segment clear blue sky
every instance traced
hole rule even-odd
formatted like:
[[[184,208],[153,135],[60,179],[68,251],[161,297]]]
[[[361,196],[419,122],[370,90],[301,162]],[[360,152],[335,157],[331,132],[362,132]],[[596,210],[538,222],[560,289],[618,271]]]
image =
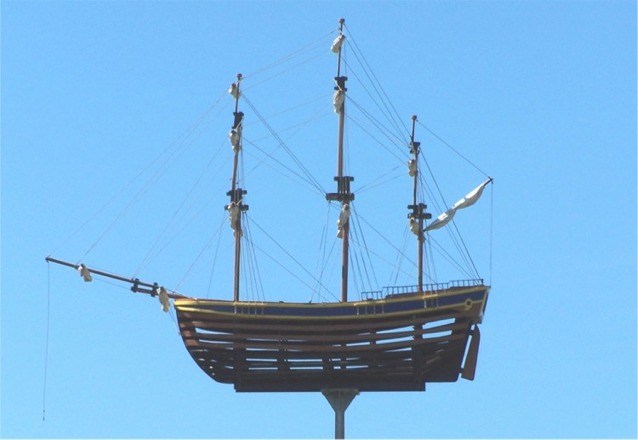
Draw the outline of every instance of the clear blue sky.
[[[486,242],[467,242],[477,250],[476,264],[493,286],[484,322],[476,381],[429,385],[425,393],[363,393],[348,408],[345,436],[353,438],[637,438],[636,403],[636,1],[379,1],[373,2],[205,1],[2,1],[2,166],[1,437],[29,438],[332,438],[333,412],[320,394],[238,394],[204,375],[186,353],[173,320],[152,300],[107,283],[84,284],[73,270],[44,263],[47,254],[178,287],[193,296],[209,289],[207,272],[191,264],[220,222],[228,236],[222,208],[229,174],[227,139],[232,104],[224,93],[238,71],[247,74],[246,93],[263,115],[274,115],[273,129],[297,124],[301,110],[280,114],[290,104],[331,93],[334,56],[322,53],[281,82],[272,69],[259,75],[260,68],[335,31],[341,16],[406,127],[411,114],[496,180],[492,194],[480,203],[478,217],[465,217],[465,230],[493,228],[491,271]],[[303,244],[306,224],[325,215],[324,201],[316,215],[312,203],[276,188],[284,179],[263,181],[266,165],[248,174],[250,214],[264,225],[286,224],[289,238]],[[335,120],[329,107],[319,121],[328,128],[304,133],[305,126],[281,135],[300,157],[328,164],[311,169],[324,187],[333,191]],[[451,202],[484,177],[453,155],[440,157]],[[365,159],[348,158],[358,183],[366,184],[365,173],[385,157],[376,142],[359,137],[352,122],[347,144]],[[262,275],[270,299],[308,300],[307,289],[264,268]],[[107,202],[134,194],[153,171],[161,173],[157,182],[88,254],[84,255],[125,205]],[[221,97],[222,102],[206,115],[219,122],[202,125],[170,169],[161,168],[167,151],[181,151],[171,144]],[[156,260],[144,260],[155,240],[171,218],[187,226]],[[247,139],[259,144],[263,131],[245,103]],[[441,146],[420,125],[417,133],[435,162]],[[376,212],[384,209],[400,196],[371,199]],[[172,213],[194,184],[184,217]],[[224,280],[210,294],[230,299]],[[353,79],[349,94],[365,102]],[[406,211],[395,213],[404,229]],[[213,151],[222,143],[224,154],[214,158]],[[367,191],[356,199],[365,208]],[[180,282],[193,266],[192,277]],[[288,214],[288,207],[304,214]]]

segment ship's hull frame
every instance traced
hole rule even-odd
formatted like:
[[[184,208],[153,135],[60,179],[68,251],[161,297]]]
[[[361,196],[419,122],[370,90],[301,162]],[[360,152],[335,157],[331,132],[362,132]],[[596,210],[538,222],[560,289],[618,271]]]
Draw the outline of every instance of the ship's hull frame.
[[[174,303],[184,344],[195,361],[204,372],[218,382],[232,384],[238,392],[318,391],[335,388],[352,388],[362,391],[424,391],[426,382],[454,382],[460,377],[473,378],[476,359],[466,349],[470,340],[479,338],[477,324],[481,323],[490,287],[480,284],[471,286],[453,287],[433,291],[404,293],[371,300],[315,304],[275,302],[252,302],[178,298]]]

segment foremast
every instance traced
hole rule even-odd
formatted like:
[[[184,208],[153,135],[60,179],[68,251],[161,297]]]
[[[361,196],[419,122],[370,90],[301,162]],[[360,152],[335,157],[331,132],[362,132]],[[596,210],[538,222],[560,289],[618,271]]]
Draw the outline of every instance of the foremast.
[[[419,167],[420,142],[415,141],[415,127],[418,116],[412,115],[412,127],[410,141],[410,152],[412,157],[408,162],[409,175],[413,178],[413,191],[412,204],[407,207],[411,211],[408,215],[409,226],[411,231],[417,236],[417,283],[419,292],[423,292],[423,273],[424,259],[423,255],[425,239],[424,230],[424,220],[432,218],[431,214],[426,212],[427,205],[418,202],[417,193],[418,195]]]
[[[344,150],[343,146],[344,136],[345,114],[345,99],[347,90],[346,85],[347,77],[341,75],[342,48],[345,37],[343,30],[345,21],[342,17],[339,21],[340,26],[339,30],[339,34],[333,42],[331,50],[338,55],[337,70],[337,74],[334,79],[335,83],[333,99],[334,109],[339,116],[338,127],[337,174],[334,178],[337,184],[337,193],[327,193],[325,198],[329,201],[338,201],[341,205],[341,211],[337,222],[338,232],[337,236],[342,239],[342,269],[341,292],[341,301],[346,303],[348,296],[348,283],[349,233],[350,202],[354,199],[354,195],[350,190],[350,184],[354,179],[353,177],[344,175],[344,166],[343,162]]]
[[[235,108],[233,114],[234,118],[232,127],[229,133],[229,138],[234,155],[231,185],[231,190],[226,193],[230,198],[230,203],[224,207],[229,213],[229,219],[230,225],[233,231],[235,241],[234,264],[234,278],[233,299],[235,302],[239,301],[240,266],[241,260],[241,243],[242,231],[241,218],[244,211],[248,210],[248,205],[243,204],[243,196],[248,192],[238,187],[238,172],[239,156],[242,146],[242,125],[244,113],[239,111],[240,85],[242,78],[241,72],[237,76],[237,81],[231,85],[228,91],[235,100]]]

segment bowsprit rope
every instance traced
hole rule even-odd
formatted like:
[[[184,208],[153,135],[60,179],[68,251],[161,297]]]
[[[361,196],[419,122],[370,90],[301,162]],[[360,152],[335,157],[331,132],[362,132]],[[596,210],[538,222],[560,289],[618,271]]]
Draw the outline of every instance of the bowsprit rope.
[[[42,404],[43,408],[42,413],[42,421],[45,422],[46,398],[47,375],[48,369],[48,352],[49,344],[50,310],[50,280],[51,276],[50,271],[50,265],[47,261],[47,270],[48,274],[47,281],[47,307],[46,328],[45,349],[44,370],[43,387]]]

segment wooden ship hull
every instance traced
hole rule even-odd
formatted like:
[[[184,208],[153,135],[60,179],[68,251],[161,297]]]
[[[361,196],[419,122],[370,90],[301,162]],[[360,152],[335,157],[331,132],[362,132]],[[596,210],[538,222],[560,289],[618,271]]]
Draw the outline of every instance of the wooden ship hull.
[[[202,370],[218,383],[233,384],[237,392],[314,391],[346,387],[364,391],[424,391],[426,382],[454,382],[461,376],[473,380],[479,341],[478,324],[482,319],[490,288],[479,282],[451,283],[442,289],[416,293],[388,294],[386,298],[323,304],[229,301],[179,298],[174,303],[182,338],[189,353]]]

